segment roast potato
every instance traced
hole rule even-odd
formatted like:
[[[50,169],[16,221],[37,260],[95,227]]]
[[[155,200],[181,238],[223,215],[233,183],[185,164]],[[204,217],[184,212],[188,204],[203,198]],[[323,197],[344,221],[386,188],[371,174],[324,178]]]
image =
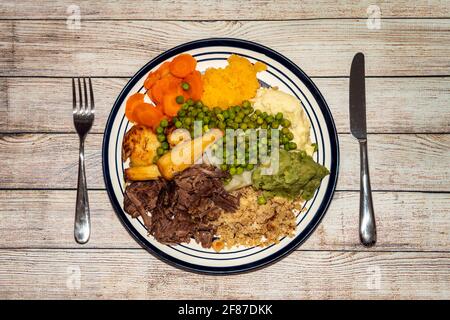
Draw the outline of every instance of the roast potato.
[[[153,160],[157,153],[157,148],[161,145],[156,136],[150,129],[140,125],[135,125],[127,132],[125,136],[123,141],[122,154],[122,160],[125,162],[129,157],[130,161],[130,167],[148,166],[153,164]]]

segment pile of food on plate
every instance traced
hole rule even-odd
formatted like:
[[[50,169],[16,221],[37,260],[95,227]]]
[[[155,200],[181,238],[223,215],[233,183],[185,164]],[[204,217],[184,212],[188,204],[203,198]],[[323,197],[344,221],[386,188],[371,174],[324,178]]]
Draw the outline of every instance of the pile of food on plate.
[[[296,215],[305,201],[311,199],[325,176],[329,174],[328,169],[315,162],[312,157],[317,147],[310,141],[310,125],[300,101],[293,96],[274,88],[261,88],[257,73],[267,70],[262,62],[251,63],[247,58],[236,55],[230,55],[226,68],[209,68],[203,74],[196,69],[197,61],[190,54],[181,54],[161,64],[157,70],[150,72],[144,83],[145,93],[135,93],[127,98],[125,115],[134,124],[124,137],[122,155],[126,168],[124,174],[127,184],[124,197],[124,210],[134,218],[141,217],[150,234],[161,243],[168,244],[188,243],[193,239],[204,247],[218,251],[235,246],[264,246],[279,242],[283,237],[295,235]]]

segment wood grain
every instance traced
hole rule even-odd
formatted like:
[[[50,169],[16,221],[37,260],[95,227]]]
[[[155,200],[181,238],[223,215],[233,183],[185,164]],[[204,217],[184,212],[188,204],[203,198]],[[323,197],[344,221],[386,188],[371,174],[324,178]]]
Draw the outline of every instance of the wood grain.
[[[377,134],[368,136],[368,142],[372,186],[372,190],[450,191],[450,171],[445,168],[450,168],[450,134],[429,134],[403,135]],[[4,134],[0,136],[0,170],[0,185],[4,188],[76,188],[78,161],[78,136],[74,134]],[[339,134],[341,159],[339,180],[337,188],[341,190],[359,190],[359,147],[355,139],[350,134]],[[87,137],[85,150],[88,187],[93,188],[104,188],[101,163],[102,159],[101,152],[103,135],[98,134],[92,134]]]
[[[278,1],[258,0],[243,1],[233,0],[222,1],[216,0],[202,0],[190,1],[186,0],[152,1],[123,0],[111,2],[106,0],[96,1],[78,0],[75,4],[79,6],[82,19],[153,19],[162,20],[166,19],[181,20],[277,20],[300,19],[335,18],[351,18],[360,17],[364,18],[368,16],[367,9],[374,1],[323,0],[319,1],[308,0],[302,1],[276,0]],[[75,3],[73,1],[63,0],[54,1],[44,0],[39,2],[28,0],[17,2],[12,0],[2,1],[0,8],[0,18],[5,19],[66,19],[71,11],[67,12],[69,6]],[[450,11],[447,1],[411,1],[402,0],[393,2],[380,1],[376,3],[380,9],[382,18],[397,17],[450,17]]]
[[[0,248],[67,248],[80,249],[73,239],[74,207],[76,191],[68,190],[1,190],[0,195],[0,233],[2,237]],[[447,215],[450,210],[449,194],[443,194],[408,192],[375,192],[373,196],[377,219],[378,239],[377,245],[371,250],[408,251],[450,251],[450,242],[449,238],[450,222]],[[359,192],[337,192],[326,215],[316,231],[299,249],[304,250],[361,250],[358,234],[358,222]],[[106,192],[90,190],[89,194],[92,220],[92,235],[90,241],[82,248],[140,248],[119,221],[110,203]]]
[[[351,61],[354,54],[359,51],[366,53],[366,76],[442,75],[450,75],[450,63],[446,57],[450,56],[450,28],[449,19],[385,19],[380,30],[367,29],[366,19],[345,19],[341,20],[264,21],[224,21],[202,22],[174,21],[83,21],[80,30],[68,29],[64,21],[0,21],[1,40],[0,52],[5,58],[0,60],[0,76],[61,76],[78,75],[131,76],[153,57],[176,45],[197,39],[213,37],[232,37],[255,41],[273,48],[294,61],[310,76],[348,76]]]
[[[276,264],[258,271],[245,274],[222,277],[200,275],[178,270],[163,263],[142,250],[0,250],[0,257],[3,262],[0,266],[0,298],[37,298],[41,299],[64,298],[165,299],[205,298],[212,299],[364,299],[380,299],[384,298],[405,299],[419,298],[446,299],[450,298],[450,253],[381,253],[349,252],[295,252]]]
[[[391,132],[412,133],[418,132],[425,133],[450,133],[450,105],[446,102],[450,101],[450,82],[448,78],[366,78],[368,133],[387,133]],[[0,132],[74,132],[73,120],[71,112],[72,99],[71,94],[71,79],[59,78],[0,78]],[[349,133],[348,96],[348,79],[338,78],[315,78],[313,79],[330,106],[339,133]],[[92,131],[101,134],[104,130],[107,118],[116,98],[128,80],[120,78],[95,78],[93,81],[96,105],[96,117]]]

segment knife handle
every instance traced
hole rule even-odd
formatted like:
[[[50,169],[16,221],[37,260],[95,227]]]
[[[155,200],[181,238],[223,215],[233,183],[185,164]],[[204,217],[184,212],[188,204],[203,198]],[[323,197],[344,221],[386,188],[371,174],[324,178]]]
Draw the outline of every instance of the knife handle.
[[[367,246],[371,246],[375,244],[377,238],[375,221],[371,190],[369,172],[368,160],[367,143],[367,139],[359,139],[360,149],[360,166],[361,164],[360,173],[360,223],[359,230],[360,240],[363,245]]]

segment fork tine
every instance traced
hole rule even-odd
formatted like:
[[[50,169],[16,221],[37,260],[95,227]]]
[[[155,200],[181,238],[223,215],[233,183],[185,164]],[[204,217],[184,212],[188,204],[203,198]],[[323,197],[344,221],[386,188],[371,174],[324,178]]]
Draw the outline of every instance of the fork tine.
[[[87,96],[87,89],[86,80],[87,79],[83,78],[84,95],[85,105],[85,113],[88,114],[90,113],[90,106]]]
[[[83,102],[82,90],[80,78],[78,78],[78,88],[80,101],[79,102],[79,111],[82,112],[84,111]]]
[[[92,114],[95,110],[95,106],[94,99],[93,88],[91,80],[91,78],[88,78],[89,82],[90,99],[90,107]]]
[[[76,101],[77,103],[76,95],[75,80],[76,79],[72,78],[72,83],[73,99],[73,112],[76,113],[77,111],[77,105]]]

